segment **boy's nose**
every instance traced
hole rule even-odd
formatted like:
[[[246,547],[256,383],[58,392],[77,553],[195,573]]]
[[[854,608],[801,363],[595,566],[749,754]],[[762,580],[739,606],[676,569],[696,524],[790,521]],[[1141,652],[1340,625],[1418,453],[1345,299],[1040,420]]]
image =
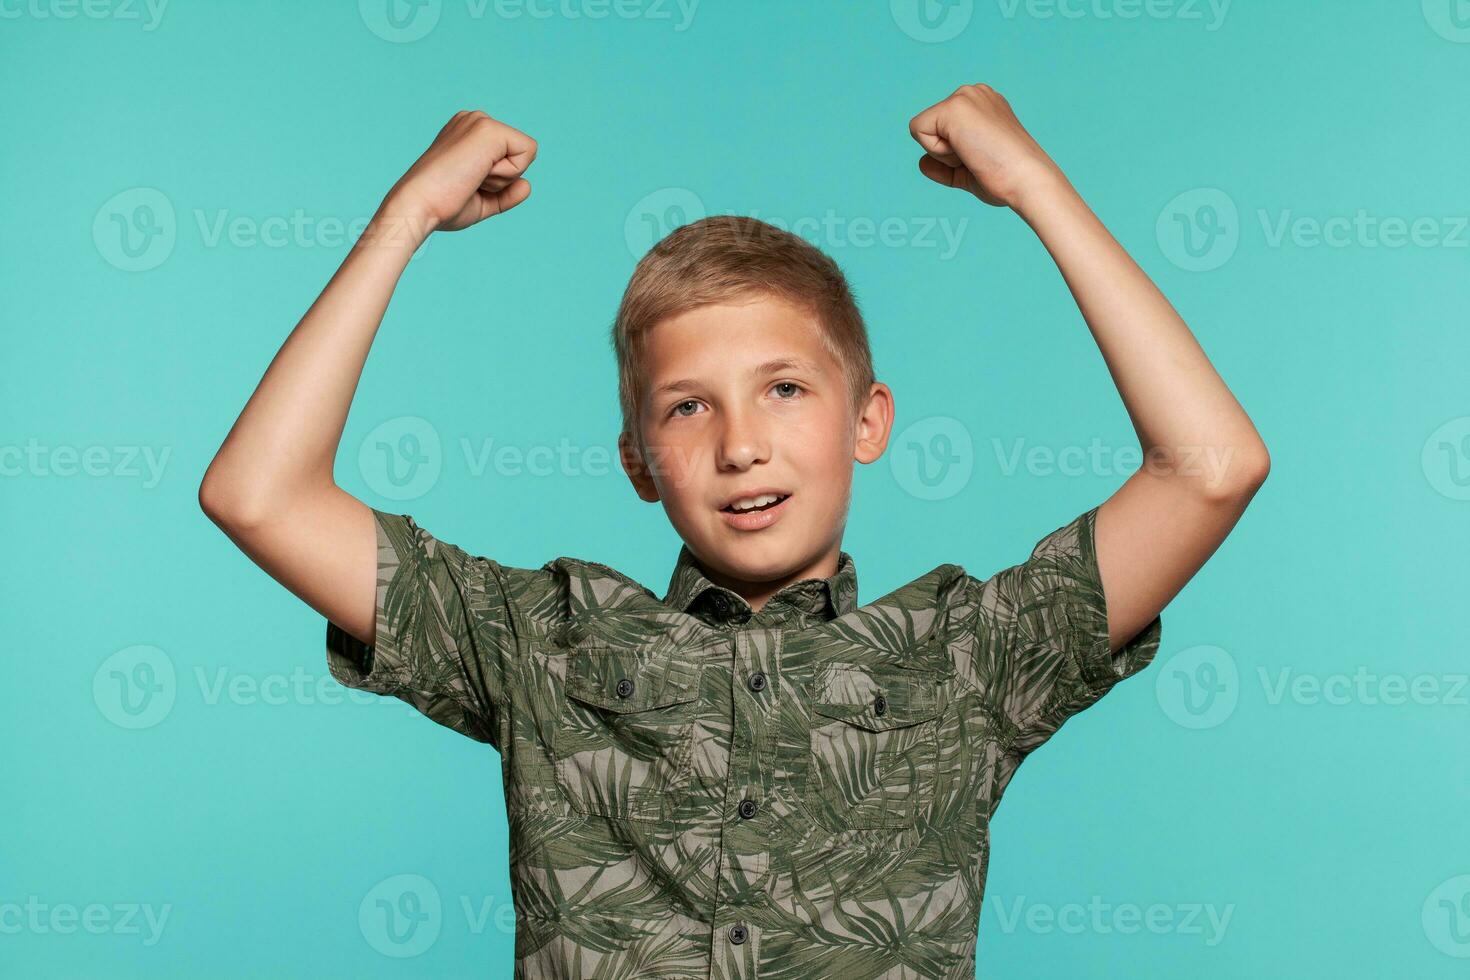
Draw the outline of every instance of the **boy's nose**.
[[[761,426],[749,416],[726,415],[725,425],[721,435],[719,450],[719,462],[722,468],[745,469],[756,463],[769,461],[769,441]]]

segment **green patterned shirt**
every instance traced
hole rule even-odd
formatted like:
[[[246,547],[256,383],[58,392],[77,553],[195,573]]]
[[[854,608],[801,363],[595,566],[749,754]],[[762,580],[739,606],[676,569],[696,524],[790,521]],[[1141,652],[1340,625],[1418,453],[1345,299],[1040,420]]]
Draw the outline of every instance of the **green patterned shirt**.
[[[855,564],[845,551],[834,576],[788,584],[755,613],[740,595],[708,581],[683,546],[664,598],[607,565],[561,556],[536,569],[509,567],[438,540],[409,518],[375,510],[378,541],[376,644],[370,648],[328,622],[327,655],[331,674],[344,685],[400,698],[439,724],[499,749],[508,814],[517,978],[761,978],[765,979],[972,978],[992,814],[1017,765],[1067,720],[1153,660],[1161,637],[1158,617],[1113,655],[1094,544],[1095,506],[1039,540],[1027,560],[982,580],[949,563],[859,607]]]

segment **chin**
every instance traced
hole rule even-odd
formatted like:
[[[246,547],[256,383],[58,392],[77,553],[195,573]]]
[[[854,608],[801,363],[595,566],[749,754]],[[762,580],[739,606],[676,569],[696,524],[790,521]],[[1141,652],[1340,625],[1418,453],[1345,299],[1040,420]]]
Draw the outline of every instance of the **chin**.
[[[798,550],[793,543],[773,537],[757,540],[750,538],[743,540],[726,538],[713,544],[713,552],[718,558],[726,573],[751,582],[769,581],[784,576],[800,564]]]

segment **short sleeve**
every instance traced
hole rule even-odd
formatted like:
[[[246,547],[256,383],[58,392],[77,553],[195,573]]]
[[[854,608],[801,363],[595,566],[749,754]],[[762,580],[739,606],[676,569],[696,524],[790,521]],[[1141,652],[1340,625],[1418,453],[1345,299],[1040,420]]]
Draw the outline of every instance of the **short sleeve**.
[[[376,637],[369,646],[328,620],[326,633],[328,667],[333,677],[345,686],[401,699],[433,721],[499,749],[503,706],[507,700],[506,680],[514,677],[519,644],[516,611],[506,581],[506,569],[492,560],[474,556],[425,532],[409,515],[394,515],[374,509],[377,540]]]
[[[1162,616],[1157,616],[1115,652],[1110,651],[1107,608],[1097,560],[1094,535],[1097,507],[1093,507],[1040,539],[1025,562],[1004,569],[977,585],[973,638],[978,684],[995,720],[1005,731],[1006,749],[1021,758],[1045,742],[1069,718],[1092,705],[1120,681],[1144,669],[1154,658],[1161,640]]]

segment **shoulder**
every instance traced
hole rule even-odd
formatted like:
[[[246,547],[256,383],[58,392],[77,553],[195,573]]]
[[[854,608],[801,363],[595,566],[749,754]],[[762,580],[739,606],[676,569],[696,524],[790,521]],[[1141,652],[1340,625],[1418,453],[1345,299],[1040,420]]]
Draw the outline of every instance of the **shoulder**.
[[[573,624],[587,619],[608,616],[637,605],[655,601],[650,591],[630,576],[604,563],[563,554],[536,567],[523,567],[496,562],[492,563],[508,597],[533,634],[565,640],[565,630],[577,628]]]
[[[1094,530],[1097,510],[1095,506],[1078,513],[1066,522],[1040,535],[1024,560],[1005,566],[984,577],[964,573],[959,587],[973,619],[1011,619],[1038,596],[1056,591],[1065,584],[1097,580]]]
[[[972,599],[966,584],[971,580],[963,566],[955,563],[944,563],[836,618],[821,629],[845,640],[872,649],[877,653],[900,662],[917,663],[939,657],[957,629],[955,624],[969,616]]]

